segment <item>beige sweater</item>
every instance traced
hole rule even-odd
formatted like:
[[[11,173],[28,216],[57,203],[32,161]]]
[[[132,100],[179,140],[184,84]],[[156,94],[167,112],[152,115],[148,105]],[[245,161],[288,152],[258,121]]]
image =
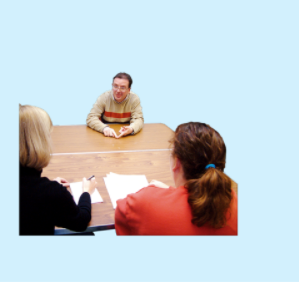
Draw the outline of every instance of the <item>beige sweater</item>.
[[[139,97],[135,93],[131,92],[128,95],[125,100],[118,104],[114,99],[112,90],[106,92],[99,96],[89,114],[88,114],[86,122],[89,127],[97,131],[102,132],[107,125],[102,122],[102,114],[104,119],[108,122],[118,122],[122,123],[126,122],[130,122],[130,126],[134,129],[134,134],[138,133],[142,129],[144,122],[142,110]]]

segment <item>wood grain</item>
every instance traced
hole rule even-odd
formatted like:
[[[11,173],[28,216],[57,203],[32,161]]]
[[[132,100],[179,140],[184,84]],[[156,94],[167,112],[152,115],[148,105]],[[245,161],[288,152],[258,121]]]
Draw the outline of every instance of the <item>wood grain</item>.
[[[105,137],[103,134],[93,130],[85,125],[69,126],[54,126],[52,134],[53,153],[64,153],[87,152],[117,151],[126,150],[141,150],[164,149],[169,148],[169,139],[173,137],[173,132],[170,128],[163,124],[145,124],[143,129],[138,134],[126,136],[119,139],[117,139],[110,137]],[[114,129],[117,134],[123,124],[110,124],[109,126]]]
[[[120,174],[144,174],[149,182],[154,179],[164,182],[169,185],[173,186],[174,183],[171,177],[169,159],[170,151],[161,151],[157,152],[141,152],[119,153],[94,154],[66,155],[59,155],[53,156],[49,164],[43,171],[42,176],[48,177],[49,179],[53,179],[59,176],[64,178],[71,182],[77,182],[82,181],[83,176],[87,178],[92,175],[95,175],[98,186],[97,188],[104,201],[103,203],[92,204],[92,218],[89,227],[94,227],[100,225],[108,225],[114,224],[114,212],[109,195],[106,188],[103,178],[107,173],[112,172]]]

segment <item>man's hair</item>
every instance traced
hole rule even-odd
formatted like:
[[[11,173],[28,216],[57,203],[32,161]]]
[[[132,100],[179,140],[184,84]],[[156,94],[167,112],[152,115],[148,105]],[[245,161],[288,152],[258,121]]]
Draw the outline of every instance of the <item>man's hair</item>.
[[[230,178],[223,172],[225,167],[226,157],[226,147],[224,142],[219,133],[208,125],[197,122],[189,122],[178,126],[171,142],[173,147],[172,156],[178,158],[182,165],[184,176],[187,181],[185,185],[189,194],[188,201],[190,205],[193,217],[191,222],[199,227],[208,224],[215,228],[220,228],[226,225],[226,216],[229,209],[232,198],[232,183]],[[209,164],[214,164],[215,168],[205,168]]]
[[[50,135],[52,127],[52,122],[49,116],[43,109],[36,107],[28,105],[19,105],[19,144],[20,164],[25,167],[29,167],[41,170],[48,165],[49,161],[50,161],[52,149],[51,144],[51,139]]]
[[[113,82],[115,78],[125,79],[129,81],[129,88],[131,88],[131,86],[133,82],[133,81],[130,75],[126,73],[122,72],[119,73],[113,78]]]

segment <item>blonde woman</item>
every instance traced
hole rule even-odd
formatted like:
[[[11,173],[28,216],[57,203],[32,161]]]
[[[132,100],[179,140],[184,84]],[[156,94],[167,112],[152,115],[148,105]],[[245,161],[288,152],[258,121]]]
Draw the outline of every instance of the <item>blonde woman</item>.
[[[52,181],[45,177],[41,177],[42,169],[48,165],[51,155],[51,146],[50,133],[52,129],[52,122],[48,114],[43,110],[37,107],[26,105],[25,106],[19,105],[19,140],[20,162],[20,235],[53,235],[55,226],[64,227],[76,231],[85,231],[91,218],[91,200],[90,195],[94,190],[97,184],[94,177],[90,182],[83,177],[83,192],[79,200],[78,207],[75,203],[72,196],[66,188],[70,185],[67,180],[59,177]]]

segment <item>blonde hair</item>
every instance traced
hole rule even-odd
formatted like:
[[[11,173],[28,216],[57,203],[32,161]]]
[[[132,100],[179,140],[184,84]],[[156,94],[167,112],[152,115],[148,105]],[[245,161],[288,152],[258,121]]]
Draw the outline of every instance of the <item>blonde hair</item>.
[[[19,105],[19,143],[20,163],[22,166],[34,168],[40,170],[47,166],[50,160],[52,151],[51,140],[50,134],[52,129],[52,122],[48,114],[42,109],[34,106],[26,105]]]

